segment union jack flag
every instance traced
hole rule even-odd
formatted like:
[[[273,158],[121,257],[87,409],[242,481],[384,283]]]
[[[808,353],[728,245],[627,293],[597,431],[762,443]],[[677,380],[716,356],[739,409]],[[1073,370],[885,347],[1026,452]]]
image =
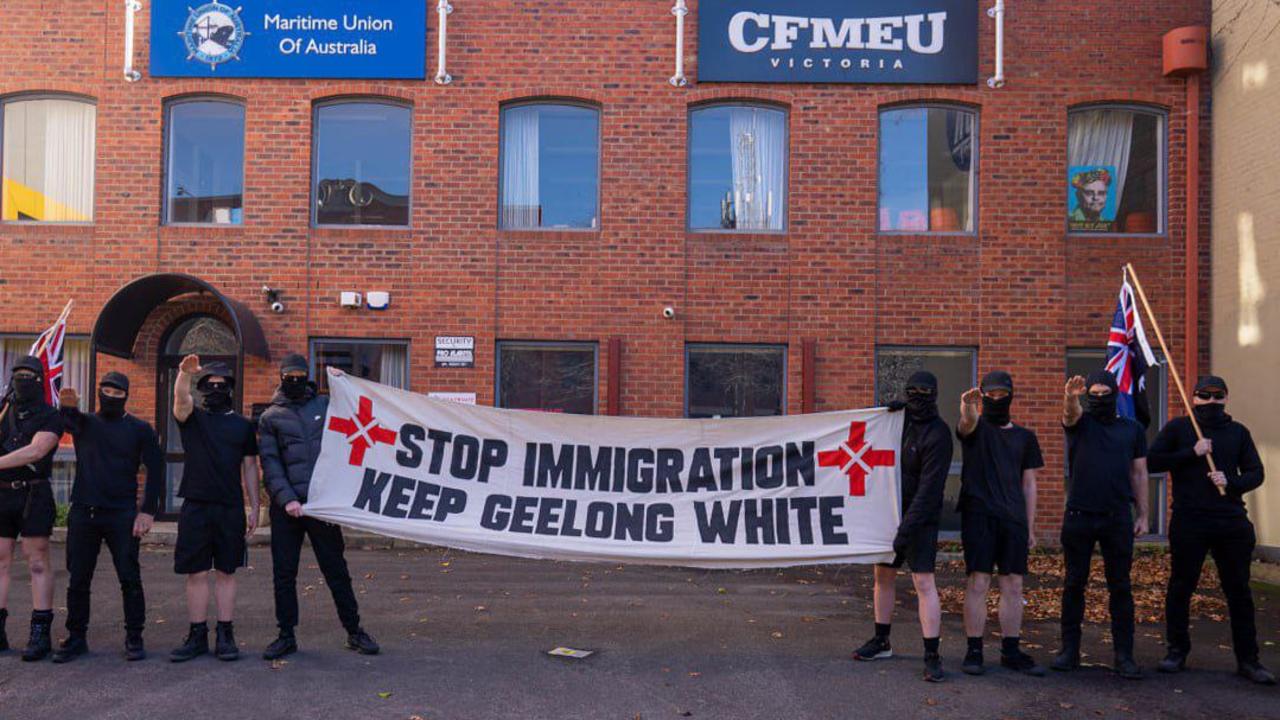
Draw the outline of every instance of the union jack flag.
[[[1158,363],[1148,343],[1137,307],[1133,290],[1127,280],[1122,284],[1107,343],[1107,359],[1105,368],[1115,376],[1119,391],[1117,411],[1120,416],[1136,419],[1145,426],[1150,424],[1150,413],[1146,395],[1145,376],[1149,368]]]
[[[63,347],[66,331],[66,319],[64,315],[51,327],[39,336],[33,344],[29,354],[39,359],[44,368],[45,400],[54,407],[58,407],[59,392],[62,386],[63,374]]]

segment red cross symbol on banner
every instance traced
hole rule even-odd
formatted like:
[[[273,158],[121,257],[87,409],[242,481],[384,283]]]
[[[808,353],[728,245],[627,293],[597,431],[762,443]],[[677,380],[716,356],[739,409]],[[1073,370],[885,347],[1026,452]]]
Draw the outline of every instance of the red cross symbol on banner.
[[[372,412],[372,401],[369,397],[360,396],[357,412],[353,418],[330,417],[328,430],[344,433],[351,447],[349,464],[357,466],[362,465],[365,452],[377,443],[394,444],[396,437],[396,432],[377,424]]]
[[[875,449],[864,441],[866,422],[851,422],[848,439],[833,450],[823,451],[818,454],[819,465],[825,467],[836,467],[849,478],[849,496],[864,496],[866,491],[865,482],[867,476],[877,467],[892,467],[895,462],[895,454],[893,450],[885,450]]]

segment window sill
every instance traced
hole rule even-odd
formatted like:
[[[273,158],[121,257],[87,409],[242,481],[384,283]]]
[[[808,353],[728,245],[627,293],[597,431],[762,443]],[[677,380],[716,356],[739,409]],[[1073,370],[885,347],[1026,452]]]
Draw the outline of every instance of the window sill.
[[[880,236],[889,237],[962,237],[977,238],[980,234],[975,231],[918,231],[896,230],[877,230],[876,234]]]
[[[702,228],[686,228],[686,234],[690,236],[735,236],[744,237],[761,236],[774,237],[785,236],[789,233],[787,229],[776,230],[730,229]]]
[[[1066,231],[1065,236],[1069,239],[1108,239],[1112,240],[1119,239],[1168,239],[1169,235],[1167,232],[1157,233],[1085,233]]]
[[[232,230],[240,230],[246,227],[246,223],[221,223],[171,222],[169,223],[162,223],[161,227],[167,229]]]

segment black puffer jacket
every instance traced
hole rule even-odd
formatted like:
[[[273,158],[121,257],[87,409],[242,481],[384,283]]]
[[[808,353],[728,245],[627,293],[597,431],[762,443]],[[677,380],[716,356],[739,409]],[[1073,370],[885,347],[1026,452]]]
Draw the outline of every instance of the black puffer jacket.
[[[259,419],[259,448],[265,486],[274,503],[282,508],[292,501],[306,502],[310,479],[320,451],[325,419],[328,407],[328,397],[318,395],[313,384],[302,401],[290,401],[279,389],[274,395],[270,406]]]

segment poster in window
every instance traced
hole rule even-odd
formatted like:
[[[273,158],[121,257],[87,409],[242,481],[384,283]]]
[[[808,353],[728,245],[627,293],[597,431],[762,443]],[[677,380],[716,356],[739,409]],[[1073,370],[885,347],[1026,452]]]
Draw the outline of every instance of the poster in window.
[[[1117,176],[1115,166],[1071,166],[1068,173],[1068,230],[1074,232],[1113,232],[1116,227],[1117,202],[1115,180]]]

